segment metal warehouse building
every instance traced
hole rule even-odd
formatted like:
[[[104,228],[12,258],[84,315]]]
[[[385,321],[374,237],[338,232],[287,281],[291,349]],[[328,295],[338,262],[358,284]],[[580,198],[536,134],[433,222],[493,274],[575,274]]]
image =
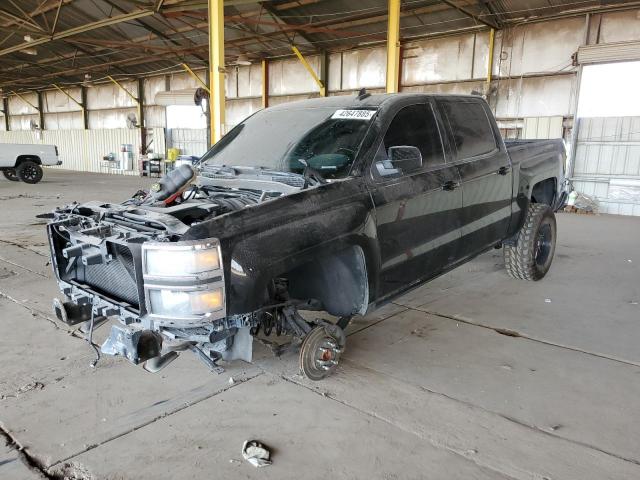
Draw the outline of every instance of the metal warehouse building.
[[[591,118],[580,128],[574,128],[582,69],[588,65],[640,59],[640,26],[637,7],[623,2],[555,2],[488,2],[481,5],[447,2],[396,1],[399,40],[393,51],[399,58],[390,80],[387,75],[387,5],[383,2],[296,1],[292,2],[265,2],[225,1],[224,22],[224,72],[225,116],[219,128],[223,133],[260,108],[319,95],[348,95],[364,87],[372,93],[387,91],[466,94],[477,92],[485,96],[507,138],[565,138],[573,158],[570,171],[581,191],[599,197],[604,212],[638,215],[636,196],[621,196],[616,181],[639,177],[636,119]],[[146,8],[138,2],[85,0],[40,2],[20,2],[22,13],[3,12],[1,22],[7,33],[0,51],[4,66],[0,83],[4,100],[1,142],[39,142],[59,145],[66,169],[91,172],[108,172],[101,158],[124,144],[132,144],[136,153],[148,150],[165,154],[167,148],[178,147],[184,155],[202,155],[209,145],[206,128],[180,128],[167,112],[166,104],[192,101],[188,93],[178,99],[157,94],[197,89],[207,82],[208,44],[207,2],[164,1]],[[127,128],[127,117],[134,118],[138,127]],[[599,160],[603,152],[611,152],[606,162]],[[302,55],[296,59],[292,46]]]
[[[333,480],[639,480],[640,471],[640,0],[0,0],[0,480],[178,480],[182,479]]]

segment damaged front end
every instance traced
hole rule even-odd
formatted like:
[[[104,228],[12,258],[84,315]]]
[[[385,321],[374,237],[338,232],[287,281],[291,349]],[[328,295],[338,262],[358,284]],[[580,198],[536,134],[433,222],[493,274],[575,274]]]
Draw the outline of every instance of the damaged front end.
[[[256,198],[265,195],[249,190],[235,189],[232,195],[214,188],[210,190],[189,185],[195,173],[190,167],[160,181],[150,193],[144,192],[121,205],[96,202],[73,204],[55,211],[47,227],[54,271],[65,300],[54,299],[54,311],[58,319],[70,325],[86,323],[88,329],[103,318],[116,316],[120,323],[112,326],[110,335],[101,347],[102,353],[122,356],[135,364],[145,363],[145,368],[155,372],[174,359],[180,350],[193,350],[210,369],[219,369],[216,361],[239,359],[250,361],[252,340],[249,330],[256,323],[253,315],[227,315],[223,264],[219,242],[214,238],[198,241],[180,241],[182,237],[193,224],[256,202]]]
[[[253,337],[261,331],[267,337],[273,329],[277,335],[287,335],[304,342],[301,363],[311,377],[322,378],[333,371],[344,345],[341,325],[329,325],[321,320],[307,322],[297,310],[324,310],[321,302],[311,299],[302,301],[289,298],[288,279],[276,278],[272,280],[263,304],[251,312],[230,314],[222,248],[219,239],[187,240],[191,227],[210,219],[265,202],[302,189],[306,182],[302,176],[250,169],[246,171],[224,167],[202,172],[197,185],[192,184],[196,173],[191,166],[183,166],[162,179],[147,192],[141,191],[122,204],[95,202],[69,205],[54,212],[47,226],[53,267],[64,300],[55,299],[53,307],[58,319],[70,325],[84,324],[90,344],[94,327],[111,316],[118,319],[100,350],[104,354],[120,356],[154,373],[175,359],[181,351],[190,350],[213,371],[222,372],[219,361],[243,360],[251,362]],[[282,343],[265,341],[277,354],[281,349]],[[233,260],[228,258],[229,268],[233,272]]]
[[[215,239],[183,242],[175,240],[189,228],[168,214],[119,205],[89,203],[57,211],[48,228],[54,269],[62,292],[68,301],[54,301],[54,310],[58,318],[70,325],[92,321],[104,317],[117,316],[121,324],[112,326],[111,333],[101,349],[104,354],[121,355],[136,365],[154,359],[151,369],[155,370],[169,358],[174,359],[176,350],[193,349],[213,369],[218,359],[238,359],[251,360],[251,339],[248,333],[251,323],[247,318],[226,317],[224,276],[219,245]],[[243,329],[247,335],[238,334]]]

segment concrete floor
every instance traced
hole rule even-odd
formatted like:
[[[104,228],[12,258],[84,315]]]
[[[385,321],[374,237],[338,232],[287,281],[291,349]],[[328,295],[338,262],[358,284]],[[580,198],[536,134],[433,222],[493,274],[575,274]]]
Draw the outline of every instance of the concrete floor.
[[[0,424],[5,442],[0,441],[0,476],[3,480],[44,478],[111,479],[235,478],[534,479],[640,479],[640,249],[640,218],[558,214],[559,238],[555,262],[547,278],[537,283],[518,282],[506,277],[500,251],[492,251],[351,325],[347,349],[337,375],[316,384],[298,376],[296,352],[276,359],[258,344],[254,364],[234,363],[221,375],[211,374],[188,353],[154,376],[119,359],[103,358],[94,370],[88,366],[94,355],[79,333],[53,321],[49,305],[58,292],[50,270],[43,226],[33,215],[73,200],[123,200],[150,180],[48,170],[42,183],[34,186],[0,180]],[[255,438],[273,448],[273,466],[258,470],[241,460],[242,441]],[[96,334],[100,342],[109,328],[103,326]]]

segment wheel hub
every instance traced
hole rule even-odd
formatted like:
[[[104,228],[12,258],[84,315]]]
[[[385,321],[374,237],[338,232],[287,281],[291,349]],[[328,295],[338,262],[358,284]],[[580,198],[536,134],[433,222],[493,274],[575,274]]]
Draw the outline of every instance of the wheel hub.
[[[341,354],[344,349],[345,341],[344,332],[336,325],[327,326],[318,326],[314,328],[308,333],[303,342],[300,353],[300,366],[303,373],[311,380],[320,380],[331,374],[337,367]]]

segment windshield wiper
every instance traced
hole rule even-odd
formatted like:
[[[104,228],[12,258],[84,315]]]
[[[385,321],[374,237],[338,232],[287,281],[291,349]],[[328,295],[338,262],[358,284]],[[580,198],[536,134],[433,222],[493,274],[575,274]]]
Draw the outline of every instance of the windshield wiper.
[[[311,185],[316,185],[328,183],[317,170],[307,166],[301,174],[297,173],[270,169],[266,167],[256,166],[245,166],[239,165],[235,166],[217,165],[207,165],[202,167],[203,176],[224,176],[233,177],[244,176],[257,178],[262,177],[269,177],[269,180],[282,183],[296,186],[300,188],[306,188]]]
[[[208,173],[216,175],[233,176],[238,176],[238,171],[233,166],[219,165],[203,165],[202,169]]]

